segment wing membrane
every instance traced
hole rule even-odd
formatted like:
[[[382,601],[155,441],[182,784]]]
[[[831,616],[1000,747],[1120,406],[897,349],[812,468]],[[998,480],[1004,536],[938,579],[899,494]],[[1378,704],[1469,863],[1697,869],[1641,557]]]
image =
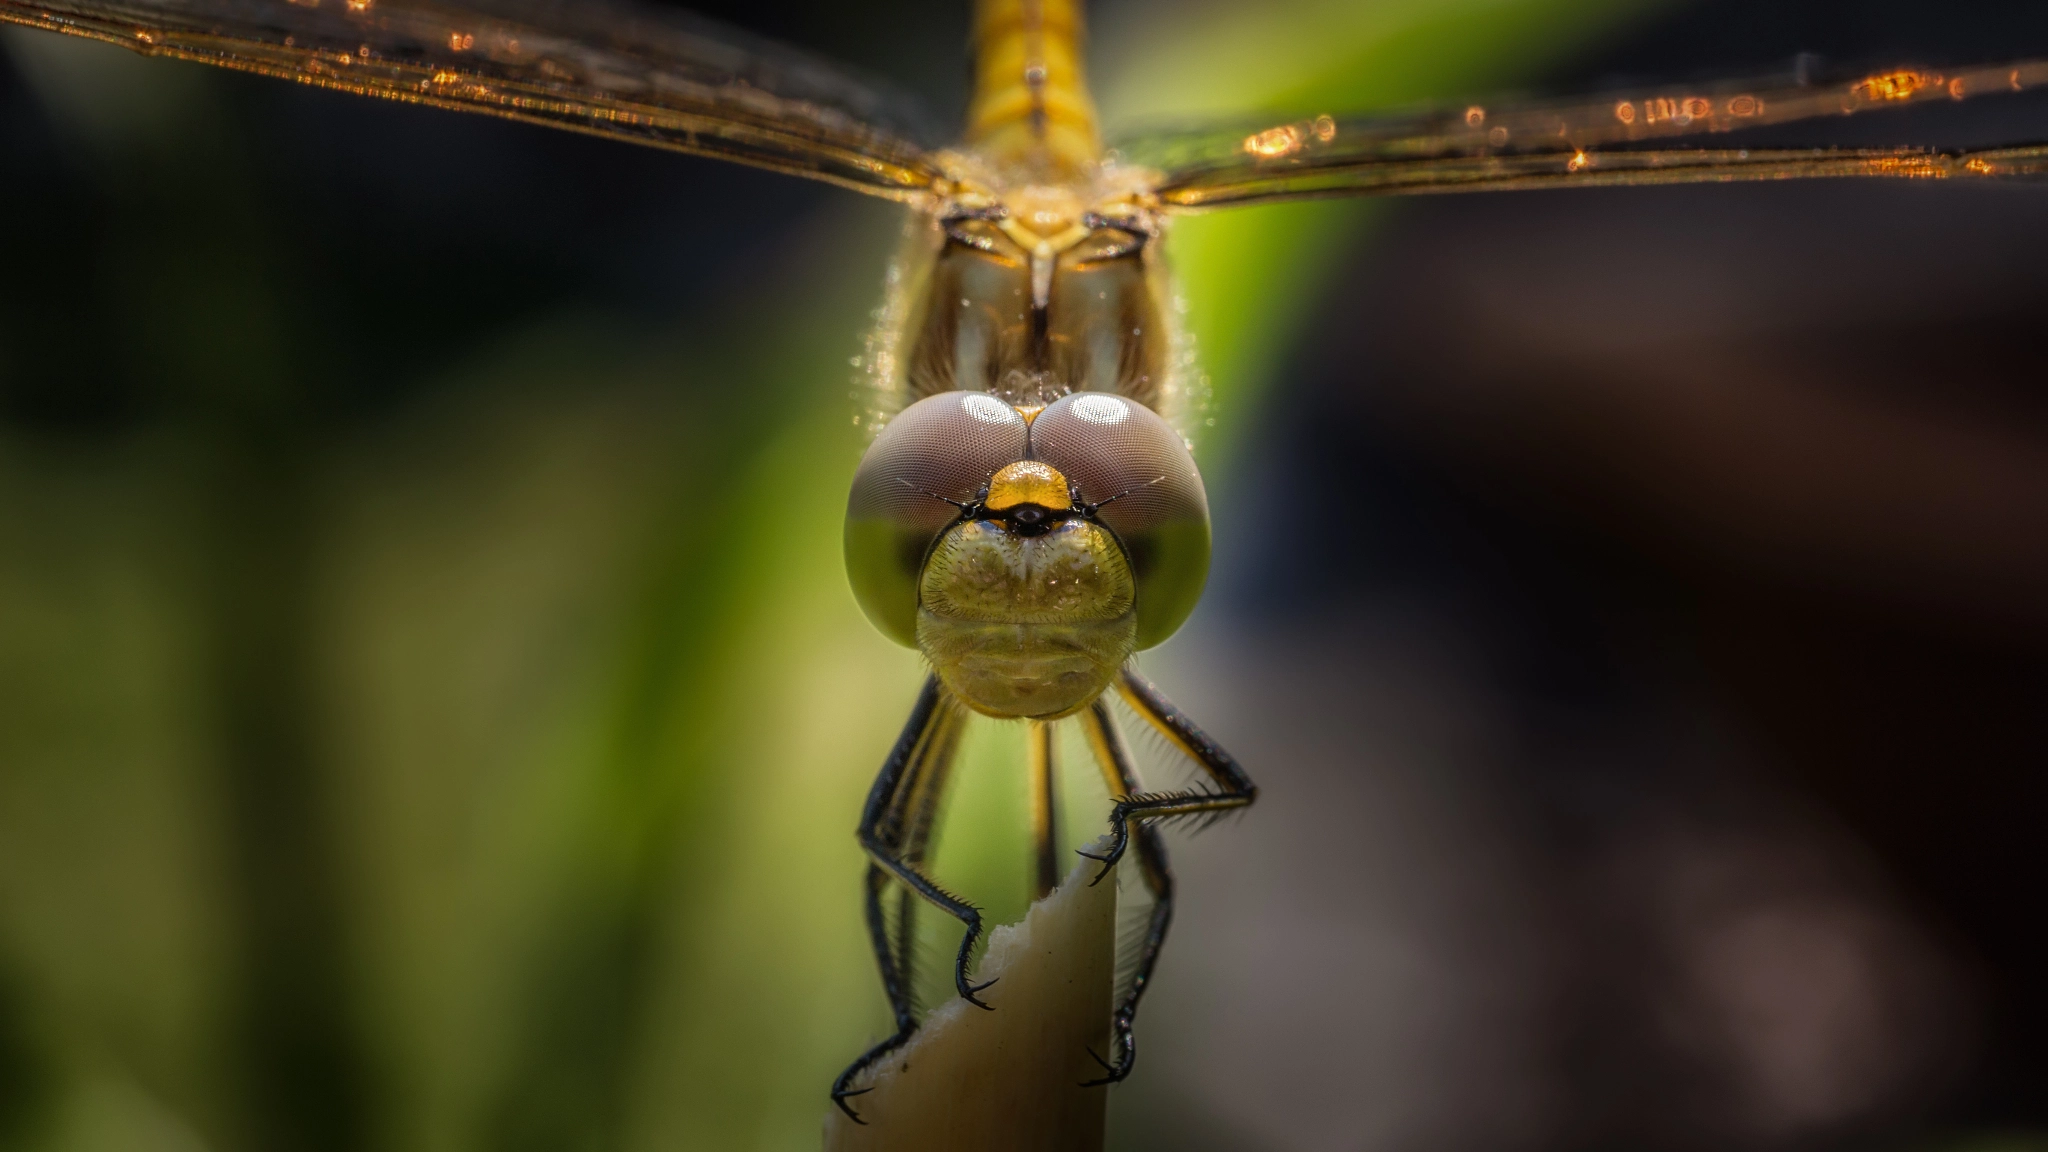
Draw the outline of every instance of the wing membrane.
[[[1823,86],[1786,81],[1729,82],[1572,100],[1437,108],[1402,116],[1347,118],[1324,116],[1260,128],[1160,134],[1119,148],[1124,160],[1163,171],[1158,193],[1163,206],[1181,211],[1304,198],[1512,189],[1527,187],[1711,182],[1808,177],[1982,178],[2039,176],[2048,171],[2048,152],[2034,144],[1978,150],[1740,147],[1734,134],[2048,86],[2048,60],[1949,70],[1902,68]]]
[[[633,9],[603,0],[500,0],[477,10],[401,0],[0,0],[0,20],[98,39],[149,54],[205,63],[349,92],[506,117],[774,169],[901,200],[916,196],[937,174],[919,141],[923,125],[913,105],[802,54],[745,38],[677,13]]]

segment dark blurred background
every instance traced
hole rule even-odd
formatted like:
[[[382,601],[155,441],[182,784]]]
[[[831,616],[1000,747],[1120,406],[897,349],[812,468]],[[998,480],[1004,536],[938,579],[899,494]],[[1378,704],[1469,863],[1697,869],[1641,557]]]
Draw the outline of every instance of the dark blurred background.
[[[309,92],[25,32],[0,38],[0,204],[9,223],[0,291],[0,1147],[141,1149],[812,1148],[827,1082],[884,1020],[858,927],[853,815],[919,672],[860,622],[837,570],[838,512],[860,446],[849,369],[899,226],[896,210],[772,176],[487,120]],[[1215,399],[1199,450],[1216,506],[1219,567],[1202,612],[1145,667],[1249,766],[1265,791],[1247,818],[1178,844],[1184,910],[1144,1016],[1140,1071],[1112,1099],[1122,1149],[2048,1148],[2048,946],[2036,828],[2048,813],[2048,420],[2039,379],[2048,219],[2043,189],[1839,184],[1575,192],[1270,209],[1184,221],[1175,237]],[[1238,109],[1323,110],[1508,89],[1556,90],[1823,63],[1946,63],[2048,53],[2048,14],[2025,4],[1542,1],[1095,5],[1109,122]],[[964,3],[693,5],[891,78],[952,115],[964,89]],[[2048,103],[2020,98],[1835,127],[1831,139],[1947,143],[2048,137]],[[949,859],[972,878],[1009,849],[1003,752],[971,772]]]

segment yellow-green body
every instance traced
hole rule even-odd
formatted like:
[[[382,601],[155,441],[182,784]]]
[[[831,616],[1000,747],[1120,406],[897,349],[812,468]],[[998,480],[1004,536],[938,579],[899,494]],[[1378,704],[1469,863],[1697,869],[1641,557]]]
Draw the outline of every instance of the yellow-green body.
[[[1078,392],[1116,396],[1170,419],[1182,405],[1179,346],[1166,271],[1159,257],[1160,222],[1146,196],[1105,162],[1083,72],[1078,0],[979,0],[974,21],[975,87],[963,146],[947,156],[954,177],[915,232],[898,273],[874,358],[885,412],[953,392],[985,393],[1014,409],[1027,426],[1045,405]],[[856,493],[845,529],[849,577],[865,609],[887,635],[920,648],[951,692],[983,713],[1044,719],[1071,714],[1097,697],[1133,652],[1167,637],[1191,611],[1206,576],[1209,544],[1206,508],[1190,461],[1184,482],[1197,490],[1191,512],[1124,538],[1081,506],[1120,497],[1117,491],[1083,491],[1054,469],[999,479],[993,469],[975,478],[1008,493],[992,510],[1024,502],[1066,519],[1050,532],[1020,534],[999,517],[936,525],[948,512],[934,506],[876,511]],[[933,496],[969,512],[973,492],[964,488]]]

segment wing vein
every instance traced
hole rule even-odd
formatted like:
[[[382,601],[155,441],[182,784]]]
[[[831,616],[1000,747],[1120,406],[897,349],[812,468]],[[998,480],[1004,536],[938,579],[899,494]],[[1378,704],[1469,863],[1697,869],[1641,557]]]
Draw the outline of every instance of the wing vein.
[[[900,200],[920,199],[939,171],[917,136],[916,113],[889,111],[903,100],[788,50],[723,43],[708,31],[606,3],[567,7],[499,2],[492,12],[446,9],[413,0],[334,0],[302,7],[279,0],[161,0],[132,3],[74,0],[37,4],[0,0],[0,20],[99,40],[149,55],[194,62],[336,90],[453,110],[480,113],[762,167]]]

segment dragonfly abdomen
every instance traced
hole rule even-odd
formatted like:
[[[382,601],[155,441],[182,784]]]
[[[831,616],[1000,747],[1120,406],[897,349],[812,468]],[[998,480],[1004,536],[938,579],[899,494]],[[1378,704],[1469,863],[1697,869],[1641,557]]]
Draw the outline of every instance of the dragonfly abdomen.
[[[1083,74],[1081,46],[1084,31],[1079,0],[977,0],[974,27],[975,90],[969,107],[966,144],[998,164],[1039,168],[1056,177],[1091,171],[1100,158],[1101,148],[1094,109]]]

